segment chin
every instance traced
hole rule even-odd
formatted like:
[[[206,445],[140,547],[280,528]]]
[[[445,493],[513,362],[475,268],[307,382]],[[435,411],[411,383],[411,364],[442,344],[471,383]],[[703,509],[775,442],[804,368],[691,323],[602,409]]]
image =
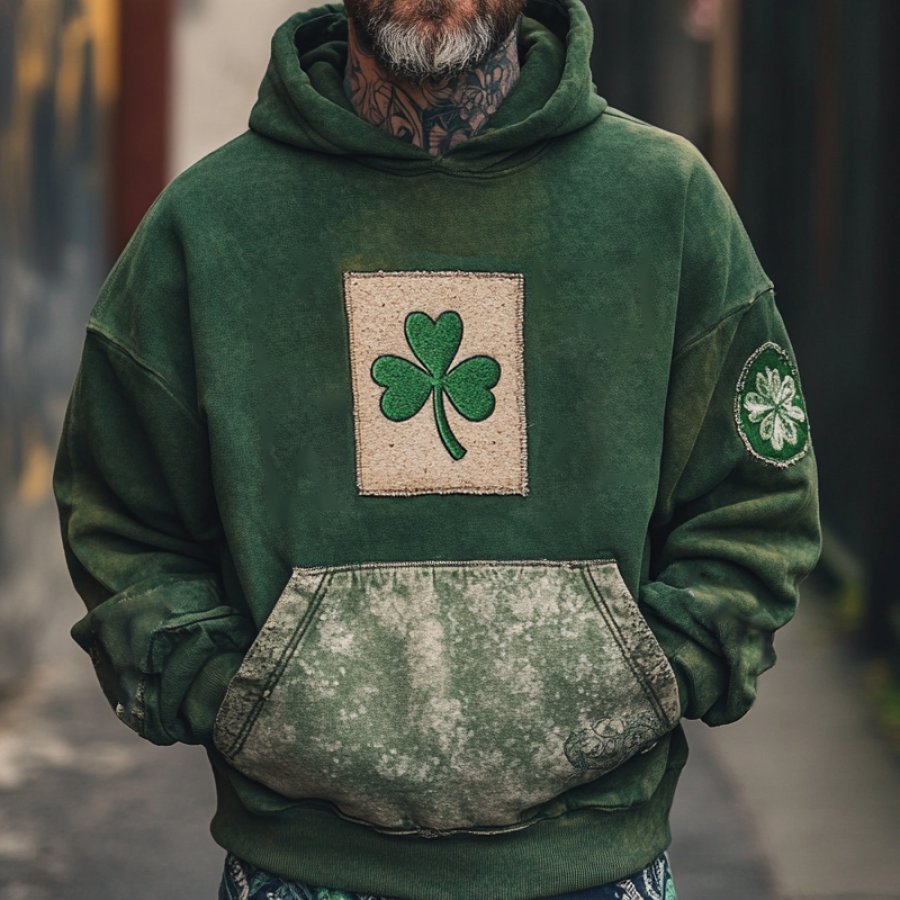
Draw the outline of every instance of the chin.
[[[454,77],[477,66],[498,49],[515,25],[518,16],[524,6],[524,0],[344,0],[349,15],[361,27],[377,60],[388,73],[398,78],[419,81],[435,78]]]

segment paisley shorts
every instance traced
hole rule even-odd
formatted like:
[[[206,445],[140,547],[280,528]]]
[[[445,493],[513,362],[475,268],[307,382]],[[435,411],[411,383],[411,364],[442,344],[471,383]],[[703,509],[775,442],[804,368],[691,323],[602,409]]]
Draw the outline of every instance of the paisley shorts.
[[[353,893],[309,885],[301,882],[284,880],[228,853],[219,889],[218,900],[393,900],[379,895]],[[677,900],[667,854],[664,852],[641,871],[616,882],[571,893],[556,895],[548,900]]]

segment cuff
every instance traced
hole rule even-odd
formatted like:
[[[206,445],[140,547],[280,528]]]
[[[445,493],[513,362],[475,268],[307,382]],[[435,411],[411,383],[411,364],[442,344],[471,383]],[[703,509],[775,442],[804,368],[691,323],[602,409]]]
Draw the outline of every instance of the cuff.
[[[728,694],[728,669],[723,659],[711,653],[692,641],[686,641],[675,651],[670,660],[676,674],[679,690],[681,694],[682,716],[693,719],[701,719],[708,724],[720,724],[715,719],[714,711]]]
[[[682,718],[701,719],[709,724],[718,724],[710,713],[727,695],[729,674],[726,661],[667,625],[648,608],[643,608],[642,613],[669,661],[675,675],[679,693]]]
[[[227,651],[215,655],[206,662],[193,681],[184,698],[182,708],[183,714],[194,737],[194,743],[207,744],[211,742],[216,717],[229,683],[242,663],[245,654],[234,651]]]

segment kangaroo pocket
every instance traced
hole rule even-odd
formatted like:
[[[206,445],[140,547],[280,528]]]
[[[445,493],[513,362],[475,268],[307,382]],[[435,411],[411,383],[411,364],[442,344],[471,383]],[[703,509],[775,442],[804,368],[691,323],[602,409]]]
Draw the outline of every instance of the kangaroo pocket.
[[[679,722],[677,683],[665,655],[639,611],[613,560],[579,561],[534,560],[366,564],[295,570],[230,684],[216,718],[213,742],[235,769],[290,799],[328,801],[344,816],[392,832],[500,831],[523,827],[540,818],[540,806],[569,790],[598,778],[653,745]]]

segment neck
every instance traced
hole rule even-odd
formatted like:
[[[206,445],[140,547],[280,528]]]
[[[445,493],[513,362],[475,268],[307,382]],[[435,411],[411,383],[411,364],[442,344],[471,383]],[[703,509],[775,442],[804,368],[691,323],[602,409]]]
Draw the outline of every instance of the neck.
[[[478,133],[499,107],[517,81],[520,71],[517,46],[518,22],[499,48],[478,66],[459,75],[418,81],[399,79],[390,75],[377,61],[366,43],[359,38],[354,21],[348,21],[348,54],[344,80],[344,90],[358,115],[394,136],[426,149],[434,156],[442,155],[454,146]]]

